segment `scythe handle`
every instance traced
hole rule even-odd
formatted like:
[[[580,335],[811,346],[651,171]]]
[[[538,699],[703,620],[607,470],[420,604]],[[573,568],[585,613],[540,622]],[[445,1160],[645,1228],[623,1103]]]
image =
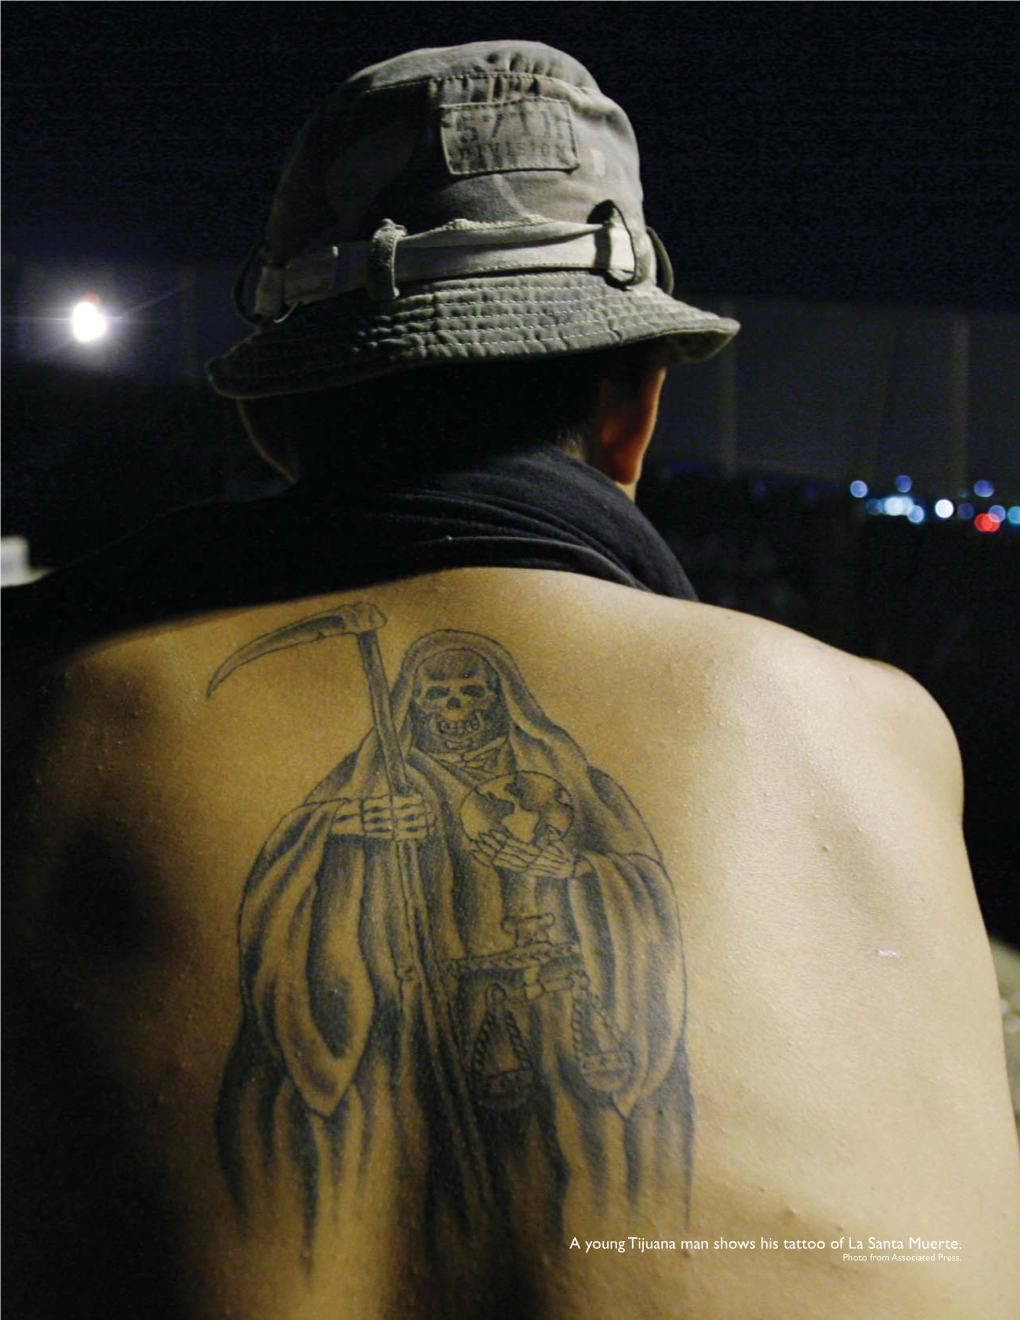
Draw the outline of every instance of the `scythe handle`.
[[[449,1119],[451,1143],[465,1169],[467,1186],[477,1186],[483,1208],[493,1206],[494,1200],[485,1153],[458,1050],[456,1026],[434,944],[415,841],[401,841],[394,844],[411,953],[421,985],[423,1014],[438,1087]],[[357,641],[369,689],[373,715],[391,795],[407,796],[411,787],[395,725],[376,630],[358,631]]]
[[[369,689],[375,727],[380,743],[387,780],[392,795],[408,795],[409,787],[406,765],[394,724],[387,683],[381,657],[377,632],[372,630],[357,633],[357,642]]]

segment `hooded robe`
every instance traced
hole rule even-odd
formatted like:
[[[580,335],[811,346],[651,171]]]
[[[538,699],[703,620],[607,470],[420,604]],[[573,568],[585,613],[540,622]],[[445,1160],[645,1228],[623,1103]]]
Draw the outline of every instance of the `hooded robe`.
[[[435,814],[436,828],[416,846],[430,930],[461,1065],[469,1084],[489,1177],[509,1222],[514,1208],[558,1234],[589,1206],[612,1206],[668,1166],[680,1213],[689,1183],[691,1107],[684,1048],[685,974],[675,895],[653,840],[632,802],[611,778],[590,766],[576,742],[544,715],[508,652],[487,637],[445,630],[422,637],[408,650],[390,700],[412,791],[421,794]],[[359,1188],[380,1175],[408,1193],[403,1213],[422,1216],[422,1167],[427,1211],[470,1237],[468,1167],[451,1153],[450,1115],[436,1082],[412,940],[417,937],[400,893],[394,843],[331,832],[341,802],[389,793],[379,739],[374,729],[270,837],[248,876],[238,924],[243,1021],[222,1082],[217,1119],[221,1156],[236,1200],[246,1217],[286,1196],[299,1201],[309,1251],[322,1225],[357,1213]],[[507,910],[516,881],[479,853],[463,822],[464,802],[484,784],[514,774],[548,777],[565,790],[572,814],[563,842],[580,860],[572,878],[531,882],[527,900],[536,917],[527,948],[515,951]],[[450,649],[481,655],[498,677],[508,733],[481,758],[440,759],[415,744],[414,684],[421,663]]]

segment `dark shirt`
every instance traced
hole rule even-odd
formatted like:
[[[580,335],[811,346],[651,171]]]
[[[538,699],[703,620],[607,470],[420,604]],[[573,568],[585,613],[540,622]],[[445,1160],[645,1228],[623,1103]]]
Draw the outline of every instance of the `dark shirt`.
[[[246,606],[358,588],[456,567],[497,566],[573,572],[678,599],[697,599],[679,563],[645,517],[609,478],[556,448],[545,448],[525,453],[497,456],[466,469],[429,475],[386,487],[301,482],[278,496],[254,502],[197,506],[172,512],[98,552],[29,585],[5,591],[7,647],[14,651],[67,651],[106,636],[206,611]]]

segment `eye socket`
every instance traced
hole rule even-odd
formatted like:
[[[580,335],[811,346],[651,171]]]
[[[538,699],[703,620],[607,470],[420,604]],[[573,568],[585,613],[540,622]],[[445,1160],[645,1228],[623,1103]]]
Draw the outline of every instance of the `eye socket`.
[[[450,689],[446,687],[433,686],[426,690],[425,696],[427,699],[433,700],[445,697],[449,695]]]
[[[482,685],[473,684],[464,686],[460,689],[464,695],[474,698],[484,697],[487,693],[488,689]]]

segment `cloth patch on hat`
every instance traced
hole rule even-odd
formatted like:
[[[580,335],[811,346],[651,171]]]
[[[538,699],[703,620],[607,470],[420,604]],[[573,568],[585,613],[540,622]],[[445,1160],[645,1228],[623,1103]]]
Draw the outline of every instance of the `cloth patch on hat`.
[[[454,175],[471,175],[522,170],[574,170],[579,164],[570,106],[566,101],[543,97],[528,97],[504,101],[450,104],[440,108],[440,128],[445,159],[449,172]]]

